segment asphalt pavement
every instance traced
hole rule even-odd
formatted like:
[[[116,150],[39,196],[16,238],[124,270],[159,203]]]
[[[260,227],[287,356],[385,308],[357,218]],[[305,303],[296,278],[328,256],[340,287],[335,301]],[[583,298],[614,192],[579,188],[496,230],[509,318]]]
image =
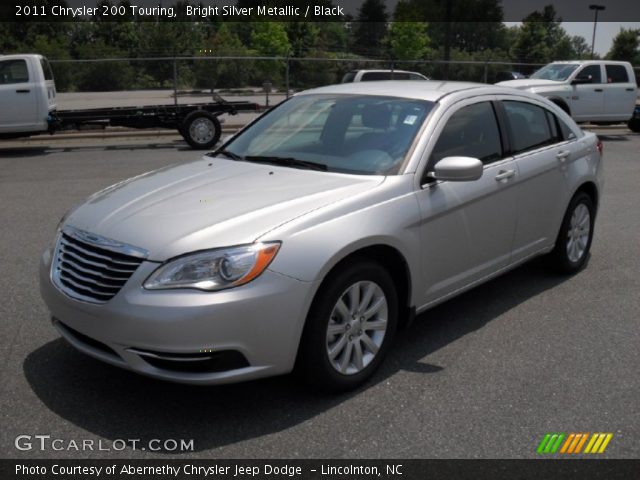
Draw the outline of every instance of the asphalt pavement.
[[[560,277],[548,272],[539,259],[418,316],[414,324],[400,333],[383,367],[366,386],[350,394],[330,396],[315,393],[288,376],[223,387],[194,387],[155,381],[102,363],[74,351],[53,329],[38,291],[37,268],[40,254],[52,240],[58,220],[69,207],[97,190],[128,177],[170,164],[196,158],[201,154],[188,148],[179,136],[112,138],[0,143],[0,291],[4,292],[0,304],[0,352],[3,367],[0,374],[1,456],[13,458],[441,458],[532,458],[543,435],[549,432],[613,432],[606,458],[640,458],[640,165],[640,136],[620,129],[603,129],[606,181],[588,268],[573,277]],[[139,439],[141,447],[153,439],[193,440],[193,451],[181,453],[111,448],[121,439]],[[18,435],[50,435],[64,450],[17,450],[15,440]],[[78,452],[66,446],[92,439],[97,449]]]

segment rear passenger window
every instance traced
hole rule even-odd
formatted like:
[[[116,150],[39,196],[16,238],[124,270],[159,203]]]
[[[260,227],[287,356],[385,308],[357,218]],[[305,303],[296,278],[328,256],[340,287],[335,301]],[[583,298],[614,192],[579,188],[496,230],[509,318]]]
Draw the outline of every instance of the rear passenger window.
[[[41,58],[40,61],[41,66],[44,76],[45,80],[53,80],[53,74],[49,63],[45,58]]]
[[[362,74],[361,81],[371,81],[390,80],[391,78],[391,73],[389,72],[367,72]]]
[[[621,65],[606,65],[605,68],[606,69],[607,83],[628,83],[629,79],[626,68]]]
[[[494,110],[490,102],[482,102],[461,108],[451,116],[443,130],[434,148],[430,161],[430,166],[448,156],[465,156],[480,159],[483,163],[487,164],[502,158],[502,150],[500,134]]]
[[[569,126],[563,121],[562,120],[558,118],[557,120],[562,134],[562,138],[565,140],[571,140],[576,138],[576,136]]]
[[[0,61],[0,84],[7,84],[24,83],[29,81],[27,65],[25,60],[7,60],[3,61]]]
[[[507,117],[511,132],[511,145],[514,153],[519,153],[546,145],[556,143],[555,137],[552,131],[546,114],[546,110],[539,106],[527,103],[515,101],[504,101],[503,104]]]

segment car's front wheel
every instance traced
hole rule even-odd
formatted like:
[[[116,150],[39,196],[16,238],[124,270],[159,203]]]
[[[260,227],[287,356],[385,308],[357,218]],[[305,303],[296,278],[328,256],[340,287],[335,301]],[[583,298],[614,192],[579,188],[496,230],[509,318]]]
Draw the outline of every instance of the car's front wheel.
[[[561,273],[575,273],[584,266],[588,257],[592,240],[593,234],[595,210],[593,201],[590,196],[582,191],[573,197],[565,214],[555,247],[551,255],[554,261],[554,265]]]
[[[310,310],[301,342],[297,368],[307,382],[324,390],[341,391],[352,389],[366,381],[378,367],[386,354],[396,329],[398,314],[398,304],[397,293],[390,275],[382,266],[368,260],[359,260],[331,274],[323,283]]]

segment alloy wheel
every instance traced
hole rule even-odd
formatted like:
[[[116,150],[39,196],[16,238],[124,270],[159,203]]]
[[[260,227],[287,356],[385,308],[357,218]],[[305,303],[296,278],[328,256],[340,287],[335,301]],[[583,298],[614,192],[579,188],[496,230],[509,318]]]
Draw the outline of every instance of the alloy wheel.
[[[571,217],[569,228],[567,234],[566,252],[568,257],[571,262],[578,262],[585,254],[589,240],[591,223],[590,213],[588,207],[583,203],[579,203],[574,210]]]
[[[338,299],[331,313],[326,334],[326,352],[331,365],[338,372],[345,375],[354,375],[366,368],[376,356],[383,342],[387,330],[388,320],[388,306],[387,299],[381,287],[373,281],[358,281],[346,289]]]

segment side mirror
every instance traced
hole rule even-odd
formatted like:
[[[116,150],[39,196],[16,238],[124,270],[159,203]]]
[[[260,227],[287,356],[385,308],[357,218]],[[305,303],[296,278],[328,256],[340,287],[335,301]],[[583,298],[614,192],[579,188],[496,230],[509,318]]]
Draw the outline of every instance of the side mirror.
[[[593,78],[589,75],[584,75],[586,76],[578,76],[572,80],[571,84],[580,84],[591,83],[592,79]]]
[[[435,164],[432,172],[429,172],[428,176],[437,180],[460,181],[473,181],[481,178],[483,171],[483,164],[479,159],[470,157],[455,156],[453,157],[447,157],[442,159]]]

